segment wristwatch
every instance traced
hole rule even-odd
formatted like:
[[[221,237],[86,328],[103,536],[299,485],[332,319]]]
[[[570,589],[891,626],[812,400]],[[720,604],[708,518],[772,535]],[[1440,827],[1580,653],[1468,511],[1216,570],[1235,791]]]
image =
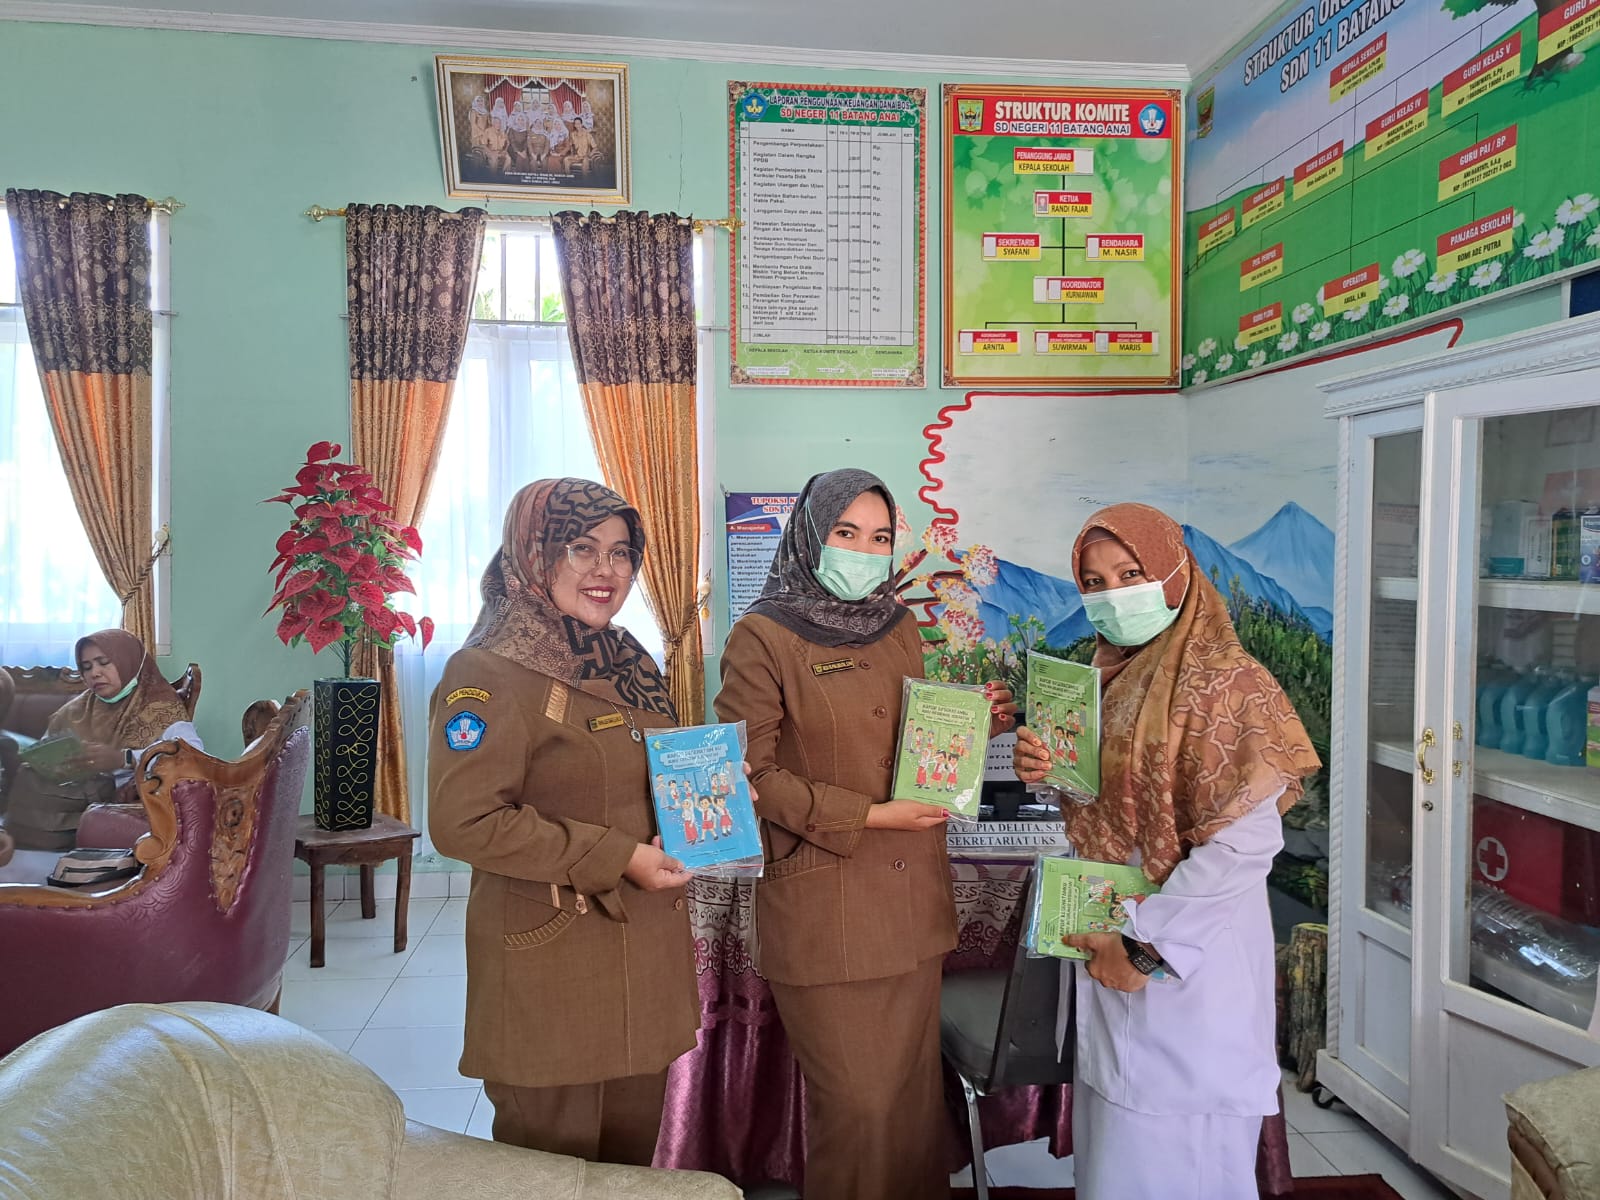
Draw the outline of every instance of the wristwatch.
[[[1163,963],[1160,958],[1152,955],[1138,942],[1123,933],[1122,940],[1125,951],[1132,966],[1143,975],[1149,976],[1162,967]]]

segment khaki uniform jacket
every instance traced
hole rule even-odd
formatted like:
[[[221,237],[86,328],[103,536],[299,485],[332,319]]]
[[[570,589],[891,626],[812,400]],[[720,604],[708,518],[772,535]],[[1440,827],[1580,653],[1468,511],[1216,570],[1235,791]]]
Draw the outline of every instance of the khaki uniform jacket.
[[[747,722],[748,753],[767,863],[756,889],[755,943],[758,969],[775,982],[811,986],[901,975],[956,944],[953,892],[942,829],[919,832],[865,829],[868,806],[888,799],[906,677],[923,677],[922,637],[908,612],[890,633],[873,644],[830,647],[814,644],[761,615],[745,615],[734,625],[721,660],[722,687],[714,703],[719,720]]]
[[[694,1045],[700,1017],[694,954],[684,891],[645,892],[621,877],[636,846],[657,833],[648,789],[646,751],[608,703],[488,651],[468,649],[452,654],[431,704],[429,762],[430,834],[439,851],[474,867],[466,923],[468,987],[462,1074],[525,1088],[587,1083],[659,1071]],[[623,708],[640,730],[672,724],[659,714]],[[471,739],[476,725],[462,715],[475,716],[483,728],[473,748],[451,748]]]

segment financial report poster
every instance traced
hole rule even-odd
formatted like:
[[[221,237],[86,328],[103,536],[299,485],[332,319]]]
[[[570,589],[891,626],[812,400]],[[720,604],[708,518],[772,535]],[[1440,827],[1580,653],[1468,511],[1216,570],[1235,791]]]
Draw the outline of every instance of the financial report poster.
[[[1185,384],[1211,383],[1368,337],[1593,265],[1600,252],[1600,21],[1600,0],[1303,0],[1280,9],[1235,56],[1200,76],[1190,96],[1185,265],[1188,312],[1183,363]]]
[[[728,83],[731,206],[740,224],[732,244],[732,325],[731,382],[738,385],[924,387],[925,89],[734,82]]]
[[[944,386],[991,384],[1092,387],[1176,386],[1180,316],[1180,92],[1173,90],[946,84],[943,93],[944,157]]]

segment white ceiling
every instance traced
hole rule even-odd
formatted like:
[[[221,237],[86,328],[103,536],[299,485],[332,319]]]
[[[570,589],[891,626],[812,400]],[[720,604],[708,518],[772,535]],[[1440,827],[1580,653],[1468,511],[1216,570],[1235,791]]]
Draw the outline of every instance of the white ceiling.
[[[1045,60],[1058,62],[1178,64],[1194,73],[1215,61],[1276,7],[1275,0],[915,0],[397,0],[102,0],[94,6],[49,2],[0,1],[0,15],[93,21],[97,12],[125,25],[135,13],[146,13],[152,25],[230,26],[237,17],[422,26],[474,32],[495,31],[634,38],[902,55],[938,55],[952,58]]]

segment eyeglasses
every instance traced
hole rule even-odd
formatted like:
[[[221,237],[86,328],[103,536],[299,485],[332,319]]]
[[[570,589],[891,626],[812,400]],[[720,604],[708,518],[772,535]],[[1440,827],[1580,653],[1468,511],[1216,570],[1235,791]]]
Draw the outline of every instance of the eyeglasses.
[[[581,574],[585,574],[597,568],[603,556],[600,548],[592,542],[571,542],[565,548],[567,558],[572,567]],[[631,578],[637,571],[642,561],[642,552],[631,546],[614,548],[604,555],[614,573],[620,576]]]

